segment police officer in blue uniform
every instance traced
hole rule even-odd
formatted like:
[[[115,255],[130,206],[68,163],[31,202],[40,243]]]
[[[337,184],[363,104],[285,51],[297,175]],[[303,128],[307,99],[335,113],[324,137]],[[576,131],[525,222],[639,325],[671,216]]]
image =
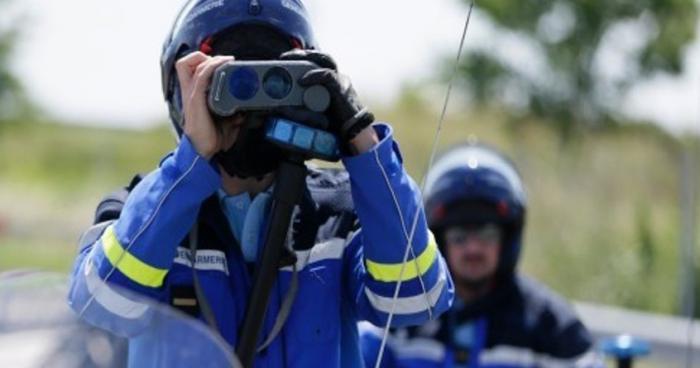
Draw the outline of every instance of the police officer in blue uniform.
[[[302,123],[321,118],[342,143],[344,169],[309,169],[302,202],[295,211],[286,246],[286,256],[280,265],[265,316],[256,367],[353,367],[362,365],[357,328],[358,320],[384,326],[393,311],[392,326],[418,325],[450,308],[454,290],[446,265],[427,226],[418,188],[404,170],[400,153],[389,125],[374,121],[374,116],[361,104],[349,81],[340,75],[333,59],[318,50],[304,7],[299,0],[190,0],[184,5],[165,43],[161,60],[163,89],[178,138],[177,148],[163,158],[158,167],[144,177],[137,176],[127,187],[108,196],[99,204],[93,225],[82,237],[72,276],[69,304],[86,321],[129,338],[129,362],[131,366],[178,366],[161,350],[164,336],[149,328],[149,308],[140,297],[168,304],[208,323],[233,349],[237,344],[251,288],[252,273],[258,265],[277,167],[285,154],[261,138],[257,115],[238,114],[224,120],[211,115],[205,99],[214,69],[231,60],[269,59],[310,60],[319,66],[300,79],[304,85],[323,85],[330,94],[330,107],[322,117],[307,111],[276,112]],[[403,271],[402,264],[410,237],[413,250]],[[394,288],[402,278],[401,293],[394,299]],[[408,235],[418,215],[414,236]]]
[[[522,247],[522,236],[526,210],[526,200],[520,176],[510,161],[490,147],[474,143],[455,146],[449,150],[436,162],[427,179],[426,211],[429,224],[446,258],[455,283],[457,298],[452,308],[437,320],[428,322],[421,327],[393,330],[382,361],[382,367],[596,367],[599,359],[591,352],[592,340],[587,330],[564,300],[543,285],[517,272],[516,267]],[[361,327],[363,348],[367,364],[373,366],[378,356],[382,333],[381,329],[362,323]]]

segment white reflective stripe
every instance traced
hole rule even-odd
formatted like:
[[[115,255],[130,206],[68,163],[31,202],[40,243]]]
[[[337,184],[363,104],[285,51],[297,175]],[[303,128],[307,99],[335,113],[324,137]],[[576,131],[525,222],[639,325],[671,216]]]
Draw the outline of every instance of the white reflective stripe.
[[[430,360],[428,361],[441,362],[445,360],[445,346],[441,343],[433,339],[425,338],[413,338],[401,343],[397,343],[392,345],[396,357],[401,361],[413,359]]]
[[[366,335],[373,335],[377,337],[381,338],[381,335],[382,329],[374,325],[367,321],[361,321],[357,323],[358,331],[358,332],[361,336]]]
[[[606,368],[605,358],[602,354],[594,350],[590,350],[585,353],[578,357],[571,359],[575,361],[572,367],[581,368]]]
[[[398,359],[402,361],[413,359],[418,359],[438,362],[442,362],[445,359],[446,351],[445,345],[435,339],[420,337],[411,338],[405,335],[407,331],[399,329],[393,334],[389,335],[387,342],[390,348]],[[372,335],[374,339],[382,340],[383,330],[366,321],[358,322],[358,331],[361,337]]]
[[[497,346],[491,349],[486,349],[482,351],[479,357],[480,362],[483,366],[488,364],[492,365],[496,364],[526,366],[534,366],[536,361],[534,352],[531,350],[522,348],[507,346]]]
[[[372,306],[378,310],[385,313],[391,313],[393,304],[395,304],[394,310],[394,314],[413,314],[429,310],[426,304],[426,296],[430,304],[430,308],[434,307],[437,303],[447,282],[445,273],[441,272],[440,277],[434,286],[425,294],[421,294],[409,297],[400,297],[395,300],[391,297],[386,297],[376,294],[365,286],[365,293]]]
[[[101,279],[95,268],[91,259],[87,259],[84,268],[85,281],[89,292],[92,296],[91,300],[94,298],[97,302],[110,312],[120,317],[128,319],[138,319],[147,311],[148,305],[134,301],[120,294],[114,290],[106,283]]]
[[[585,353],[580,356],[572,358],[557,358],[542,354],[538,354],[529,349],[511,346],[496,346],[496,347],[482,351],[479,358],[481,365],[506,365],[529,366],[535,366],[543,368],[598,367],[598,360],[594,352],[589,352]]]
[[[195,264],[194,268],[200,270],[219,271],[229,274],[227,257],[224,252],[217,250],[208,250],[205,249],[196,251]],[[192,263],[190,260],[190,250],[182,247],[177,247],[177,255],[173,262],[189,267],[192,267]]]
[[[345,248],[347,244],[346,240],[342,238],[331,238],[331,239],[315,245],[310,250],[302,251],[296,251],[297,262],[296,265],[298,271],[302,270],[306,267],[316,262],[331,259],[341,259]],[[283,271],[292,272],[292,266],[287,266],[280,269]]]

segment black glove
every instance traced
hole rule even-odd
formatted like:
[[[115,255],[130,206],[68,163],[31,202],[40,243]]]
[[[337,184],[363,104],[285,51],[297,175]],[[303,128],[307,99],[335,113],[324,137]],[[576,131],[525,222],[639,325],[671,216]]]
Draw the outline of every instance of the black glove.
[[[337,135],[345,145],[365,128],[374,122],[374,115],[370,112],[360,102],[357,95],[348,78],[338,73],[336,64],[330,56],[319,51],[294,49],[281,55],[280,60],[305,60],[317,64],[320,68],[308,72],[297,82],[303,86],[322,85],[327,89],[330,95],[330,105],[326,112],[329,122],[328,130]]]

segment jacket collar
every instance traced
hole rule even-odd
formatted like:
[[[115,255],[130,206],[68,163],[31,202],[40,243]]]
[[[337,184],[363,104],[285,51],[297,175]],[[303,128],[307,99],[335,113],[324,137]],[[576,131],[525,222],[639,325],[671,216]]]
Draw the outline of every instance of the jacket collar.
[[[301,204],[294,210],[290,226],[292,244],[297,251],[311,249],[315,243],[321,220],[319,214],[319,209],[318,204],[314,200],[308,187],[304,191]],[[215,194],[205,200],[202,204],[199,214],[199,222],[212,230],[223,246],[225,252],[235,252],[240,253],[240,246],[232,231],[220,204],[219,196]]]

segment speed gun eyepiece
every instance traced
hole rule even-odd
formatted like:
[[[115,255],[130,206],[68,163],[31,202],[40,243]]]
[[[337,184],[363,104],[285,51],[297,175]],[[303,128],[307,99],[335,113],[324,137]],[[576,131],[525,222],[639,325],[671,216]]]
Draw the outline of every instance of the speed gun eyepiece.
[[[303,107],[315,112],[323,112],[328,108],[330,101],[330,96],[327,90],[322,86],[303,87],[296,82],[310,70],[318,68],[316,64],[306,61],[291,61],[268,60],[264,61],[233,61],[225,64],[218,68],[214,74],[208,98],[209,109],[215,114],[224,117],[230,116],[240,111],[265,111],[278,107]]]

